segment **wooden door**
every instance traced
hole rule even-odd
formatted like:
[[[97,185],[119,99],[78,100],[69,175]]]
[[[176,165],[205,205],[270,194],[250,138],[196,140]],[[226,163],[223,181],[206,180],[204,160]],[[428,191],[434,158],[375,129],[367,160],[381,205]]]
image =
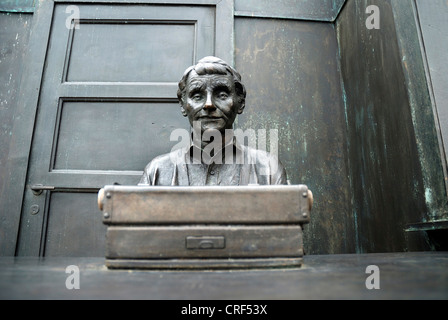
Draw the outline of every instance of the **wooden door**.
[[[103,256],[105,248],[105,231],[97,205],[97,191],[104,185],[116,183],[127,185],[136,185],[144,167],[154,156],[168,152],[177,141],[170,141],[170,132],[176,128],[188,128],[188,121],[181,115],[176,96],[177,84],[185,69],[203,56],[216,55],[232,61],[233,1],[190,1],[178,0],[158,2],[154,1],[99,1],[56,1],[42,7],[40,14],[52,19],[49,30],[38,30],[49,33],[47,49],[42,80],[22,210],[18,242],[16,251],[17,255],[62,256]]]

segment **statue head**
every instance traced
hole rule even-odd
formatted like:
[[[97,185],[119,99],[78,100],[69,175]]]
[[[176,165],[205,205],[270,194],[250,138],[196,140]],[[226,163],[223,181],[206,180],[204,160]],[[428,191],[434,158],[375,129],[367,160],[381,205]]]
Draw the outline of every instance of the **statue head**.
[[[201,123],[201,132],[209,129],[218,130],[222,132],[226,129],[232,129],[237,115],[242,113],[245,106],[246,91],[244,86],[241,82],[241,76],[237,71],[221,59],[214,57],[205,57],[196,64],[186,69],[182,78],[179,82],[177,95],[181,106],[181,111],[184,116],[188,118],[191,125],[196,121]]]

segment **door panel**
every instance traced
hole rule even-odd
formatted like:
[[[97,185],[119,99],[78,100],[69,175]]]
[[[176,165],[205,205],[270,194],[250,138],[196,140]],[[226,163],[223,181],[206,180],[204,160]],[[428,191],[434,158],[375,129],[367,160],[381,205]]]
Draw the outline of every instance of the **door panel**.
[[[68,101],[61,104],[60,123],[58,127],[55,156],[52,172],[60,170],[105,170],[128,171],[141,171],[150,159],[171,149],[178,141],[169,141],[171,132],[176,128],[186,127],[185,118],[180,114],[178,104],[171,102],[128,102],[124,101],[118,102],[79,102]],[[157,139],[148,141],[150,137],[157,137]],[[167,115],[173,115],[168,120]]]
[[[106,229],[100,214],[94,214],[96,211],[96,201],[97,197],[96,193],[55,192],[52,192],[50,198],[46,229],[43,241],[45,245],[42,251],[45,256],[66,256],[69,251],[70,255],[81,256],[101,256],[105,254],[105,237]]]
[[[195,22],[158,23],[152,20],[142,21],[123,20],[112,23],[87,21],[79,25],[79,30],[75,29],[69,55],[69,61],[66,81],[86,81],[109,82],[121,81],[128,82],[176,82],[187,66],[195,60]]]
[[[188,120],[181,115],[177,100],[177,83],[185,69],[203,56],[216,55],[229,59],[232,33],[223,34],[223,30],[233,30],[233,2],[229,0],[217,1],[209,0],[198,1],[198,5],[185,5],[183,0],[173,0],[164,5],[152,0],[127,5],[98,3],[94,1],[73,2],[79,10],[80,18],[72,21],[66,10],[71,1],[61,2],[56,0],[52,9],[52,20],[30,157],[17,249],[17,255],[104,256],[105,230],[101,222],[101,213],[97,208],[96,195],[100,187],[110,184],[136,185],[146,164],[155,156],[169,151],[179,141],[170,141],[170,132],[176,128],[189,128]],[[45,190],[35,191],[38,184],[43,185]],[[228,45],[221,39],[228,39]]]

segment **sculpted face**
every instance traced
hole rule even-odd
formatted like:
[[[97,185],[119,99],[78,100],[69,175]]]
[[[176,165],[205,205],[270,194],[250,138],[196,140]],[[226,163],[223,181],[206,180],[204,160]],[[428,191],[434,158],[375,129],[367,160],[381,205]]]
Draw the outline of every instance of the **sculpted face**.
[[[194,71],[188,78],[187,82],[184,102],[181,109],[184,116],[188,117],[190,123],[193,127],[193,122],[197,121],[201,123],[201,131],[210,130],[216,130],[223,132],[227,129],[232,129],[233,123],[237,115],[241,113],[243,109],[238,100],[232,76],[228,75],[214,74],[197,75]]]

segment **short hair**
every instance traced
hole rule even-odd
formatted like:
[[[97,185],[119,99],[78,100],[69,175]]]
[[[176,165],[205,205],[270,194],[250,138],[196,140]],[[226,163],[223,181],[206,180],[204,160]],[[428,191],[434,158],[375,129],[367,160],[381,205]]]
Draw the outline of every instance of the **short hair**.
[[[197,75],[215,74],[219,74],[224,75],[228,74],[232,76],[234,82],[235,88],[236,93],[238,97],[238,103],[245,104],[246,92],[245,86],[241,83],[241,75],[232,67],[227,63],[221,59],[211,56],[200,59],[197,64],[190,67],[186,69],[181,79],[178,84],[178,89],[177,94],[179,101],[183,106],[187,82],[189,75],[194,71]]]

